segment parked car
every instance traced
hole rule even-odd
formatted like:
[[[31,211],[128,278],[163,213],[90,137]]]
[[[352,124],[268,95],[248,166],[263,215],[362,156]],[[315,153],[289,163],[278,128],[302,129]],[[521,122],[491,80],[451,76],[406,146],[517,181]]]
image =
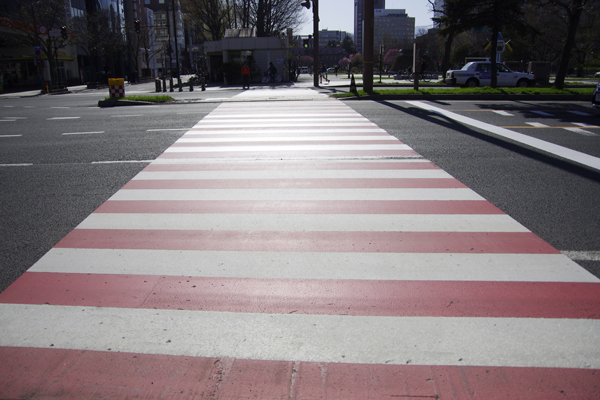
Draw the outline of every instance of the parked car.
[[[308,66],[302,66],[300,69],[300,73],[308,73],[309,71],[309,70]]]
[[[450,70],[446,72],[446,84],[451,85],[457,85],[470,87],[485,86],[491,85],[491,76],[492,64],[488,61],[483,62],[469,62],[461,70]],[[511,71],[508,67],[501,63],[497,63],[497,86],[510,86],[527,87],[535,84],[535,75],[527,73]]]
[[[598,83],[598,84],[594,91],[592,95],[592,107],[595,108],[600,108],[600,83]]]
[[[327,73],[335,73],[335,69],[334,67],[330,67],[327,69]]]
[[[594,75],[594,78],[600,78],[600,71],[598,73],[597,71]]]

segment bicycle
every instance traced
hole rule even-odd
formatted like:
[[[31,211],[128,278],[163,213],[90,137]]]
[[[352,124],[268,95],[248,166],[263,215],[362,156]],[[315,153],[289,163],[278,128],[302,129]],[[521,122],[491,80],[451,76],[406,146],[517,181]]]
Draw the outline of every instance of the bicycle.
[[[432,78],[433,75],[434,74],[428,71],[424,71],[418,75],[420,83],[421,82],[430,82]],[[411,82],[414,82],[415,78],[415,73],[411,73],[409,77],[407,77],[407,80]]]
[[[282,77],[278,74],[273,75],[275,76],[270,76],[267,74],[264,75],[262,79],[262,83],[279,83],[282,81]]]

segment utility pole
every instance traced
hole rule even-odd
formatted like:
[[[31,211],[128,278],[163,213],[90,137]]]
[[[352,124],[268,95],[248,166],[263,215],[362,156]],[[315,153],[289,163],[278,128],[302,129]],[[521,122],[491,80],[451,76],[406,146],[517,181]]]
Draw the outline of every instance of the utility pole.
[[[363,14],[364,18],[363,23],[364,23],[363,36],[364,61],[363,74],[363,90],[369,93],[373,91],[373,63],[374,31],[374,0],[365,0]]]
[[[319,23],[318,4],[318,0],[313,0],[313,38],[314,42],[313,49],[313,57],[314,61],[313,66],[313,70],[314,86],[319,88],[319,81],[318,76],[320,72],[319,59]]]
[[[172,0],[173,16],[173,29],[174,35],[175,49],[177,68],[177,76],[179,80],[180,78],[180,74],[179,59],[178,55],[177,34],[177,21],[175,11],[175,0]]]

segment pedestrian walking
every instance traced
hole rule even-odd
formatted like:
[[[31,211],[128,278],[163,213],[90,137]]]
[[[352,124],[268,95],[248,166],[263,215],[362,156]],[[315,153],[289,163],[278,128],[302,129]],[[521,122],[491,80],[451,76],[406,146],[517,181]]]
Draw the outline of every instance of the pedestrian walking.
[[[247,62],[245,61],[242,67],[241,71],[243,83],[243,89],[249,89],[251,72]]]
[[[320,74],[320,83],[322,83],[323,77],[329,84],[329,80],[327,77],[327,68],[323,62],[321,63]]]

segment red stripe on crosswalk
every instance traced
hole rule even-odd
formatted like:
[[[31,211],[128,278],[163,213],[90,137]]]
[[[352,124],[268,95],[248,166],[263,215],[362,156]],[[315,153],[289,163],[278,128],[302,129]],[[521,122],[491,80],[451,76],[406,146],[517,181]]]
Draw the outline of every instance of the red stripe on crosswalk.
[[[415,157],[420,156],[413,150],[321,150],[299,151],[261,151],[257,150],[255,151],[247,150],[247,151],[191,152],[166,152],[160,155],[157,159],[174,158],[238,158],[242,157],[246,158],[253,157],[281,159],[288,157]]]
[[[419,178],[387,179],[370,178],[366,179],[333,179],[329,178],[319,179],[302,179],[180,179],[132,180],[122,188],[127,190],[140,189],[332,189],[355,188],[387,188],[391,189],[398,188],[468,188],[463,184],[454,178],[433,178],[423,179]]]
[[[600,283],[457,281],[418,281],[273,279],[100,274],[78,274],[27,272],[0,295],[0,303],[35,304],[186,310],[253,313],[372,316],[426,317],[548,318],[600,319]]]
[[[286,160],[286,163],[270,162],[263,162],[257,161],[253,162],[219,163],[176,164],[158,164],[154,163],[146,166],[142,172],[172,171],[235,171],[258,170],[342,170],[346,171],[351,170],[429,170],[434,169],[439,170],[440,168],[431,162],[410,161],[404,162],[392,162],[388,161],[384,162],[330,162],[326,161],[320,162],[295,162]]]
[[[221,200],[217,201],[205,200],[171,200],[167,201],[155,200],[129,201],[109,200],[100,206],[95,212],[100,213],[217,213],[240,214],[252,213],[259,214],[418,214],[504,214],[499,208],[484,200],[454,201],[417,200],[381,201],[300,201],[283,200],[279,201],[255,200]]]
[[[241,251],[293,251],[316,252],[374,252],[451,253],[505,253],[560,254],[557,250],[530,232],[394,232],[300,231],[244,231],[160,230],[106,229],[75,229],[68,234],[55,247],[60,248],[134,249]]]
[[[180,356],[106,351],[72,350],[48,348],[1,347],[0,359],[12,361],[0,363],[0,392],[4,398],[37,398],[59,398],[68,399],[101,398],[122,399],[136,398],[271,399],[322,399],[373,400],[393,398],[461,400],[468,399],[503,400],[510,398],[533,400],[600,399],[599,369],[587,369],[465,366],[380,365],[347,363],[319,363],[315,362],[250,360],[229,358]]]

